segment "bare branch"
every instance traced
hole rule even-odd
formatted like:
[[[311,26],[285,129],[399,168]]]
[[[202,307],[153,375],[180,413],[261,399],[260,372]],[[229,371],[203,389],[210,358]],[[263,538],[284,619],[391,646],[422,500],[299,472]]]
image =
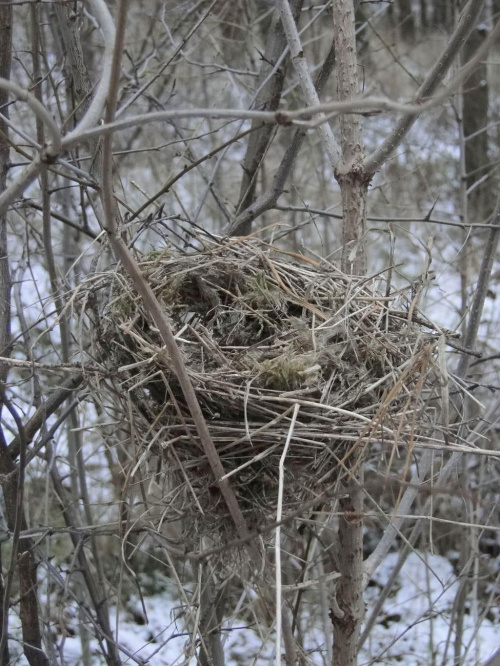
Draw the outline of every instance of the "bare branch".
[[[336,607],[333,611],[332,620],[334,632],[333,657],[335,663],[351,666],[357,666],[358,642],[364,616],[363,585],[363,521],[364,499],[362,488],[363,482],[363,469],[356,453],[346,462],[347,470],[357,483],[357,487],[339,499],[339,507],[342,512],[338,529],[338,568],[341,575],[336,591]],[[341,141],[341,157],[335,169],[335,176],[340,186],[342,203],[342,269],[347,273],[366,274],[366,265],[364,248],[367,208],[367,192],[370,179],[363,168],[364,149],[361,122],[359,116],[346,114],[340,117]],[[333,28],[337,65],[337,96],[340,101],[354,100],[359,94],[355,15],[353,0],[337,0],[333,4]]]
[[[235,495],[227,479],[221,480],[225,472],[212,439],[179,349],[168,320],[150,286],[141,273],[134,258],[121,237],[117,227],[113,195],[112,164],[112,134],[106,134],[103,147],[103,172],[102,195],[107,234],[114,252],[123,265],[156,325],[172,359],[172,363],[216,479],[234,522],[239,536],[244,538],[249,534],[245,519],[242,513]],[[108,124],[112,122],[115,113],[121,60],[123,46],[127,0],[121,0],[118,18],[117,40],[114,50],[111,83],[109,92],[106,119]]]
[[[320,104],[319,97],[308,68],[307,62],[304,56],[303,49],[294,18],[290,9],[289,0],[280,0],[279,4],[281,17],[292,58],[292,62],[300,82],[301,88],[304,94],[308,106],[314,107]],[[321,133],[324,145],[332,170],[335,170],[340,156],[340,150],[332,130],[326,117],[320,113],[317,120],[321,123]]]
[[[29,446],[40,429],[46,422],[64,402],[70,398],[83,382],[83,373],[79,372],[65,380],[40,406],[24,426],[24,430],[27,446]],[[21,442],[19,434],[10,443],[8,448],[11,459],[14,460],[19,456]]]
[[[272,186],[254,202],[239,214],[225,230],[226,235],[233,235],[244,234],[251,222],[268,210],[273,208],[283,192],[285,185],[297,158],[307,133],[306,128],[299,128],[295,132],[273,179]],[[315,88],[319,96],[322,91],[333,69],[335,62],[335,51],[333,43],[318,75]]]
[[[261,64],[257,86],[257,93],[253,105],[256,109],[276,111],[279,106],[286,70],[286,66],[283,57],[286,45],[286,40],[283,29],[283,25],[279,15],[278,6],[275,10],[273,21],[269,30],[268,40]],[[241,213],[254,203],[256,186],[256,176],[272,136],[273,125],[261,125],[260,121],[254,119],[252,126],[260,129],[249,141],[242,167],[243,171],[237,214]],[[304,0],[294,0],[292,10],[293,16],[297,17],[300,13]],[[245,223],[238,226],[238,233],[249,233],[252,219],[248,219]]]
[[[366,560],[364,566],[364,585],[366,586],[374,572],[380,565],[392,546],[405,519],[404,515],[408,514],[421,486],[431,467],[433,460],[432,450],[426,450],[422,456],[416,471],[398,506],[398,515],[393,518],[390,524],[386,529],[382,538],[373,552]],[[491,230],[480,270],[480,275],[471,310],[471,318],[467,330],[466,343],[475,346],[487,291],[500,231],[500,196],[496,204],[494,223]],[[454,452],[439,474],[438,484],[444,485],[463,454],[459,452]],[[463,354],[456,375],[461,379],[465,379],[470,363],[470,356]]]
[[[459,22],[445,49],[412,100],[414,105],[424,102],[433,94],[445,76],[451,65],[469,36],[477,22],[484,4],[484,0],[470,0],[463,11]],[[364,160],[365,171],[373,173],[377,172],[390,155],[401,143],[413,125],[419,114],[403,116],[391,133],[374,153]]]
[[[0,89],[4,90],[11,93],[16,97],[26,103],[36,116],[43,124],[47,129],[51,135],[52,143],[44,149],[42,160],[45,159],[50,162],[59,155],[62,149],[62,141],[60,131],[49,112],[45,108],[36,98],[36,97],[13,82],[0,77]]]
[[[470,310],[470,316],[465,336],[464,346],[473,348],[475,346],[483,312],[485,302],[488,292],[490,280],[499,240],[500,232],[500,195],[493,214],[493,218],[485,245],[485,251],[481,265],[478,281]],[[457,369],[457,376],[463,379],[467,376],[471,360],[470,356],[463,354]]]
[[[102,68],[101,77],[93,98],[85,114],[74,130],[65,137],[69,145],[75,139],[87,130],[97,125],[100,119],[105,105],[110,83],[113,48],[115,37],[115,32],[113,20],[105,2],[101,0],[88,0],[92,10],[96,16],[103,34],[104,40],[104,51],[102,59]]]

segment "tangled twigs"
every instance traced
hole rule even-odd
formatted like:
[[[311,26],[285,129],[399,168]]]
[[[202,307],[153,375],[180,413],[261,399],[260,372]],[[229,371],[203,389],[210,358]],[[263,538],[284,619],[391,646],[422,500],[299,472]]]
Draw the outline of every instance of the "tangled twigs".
[[[370,280],[348,276],[330,265],[313,262],[300,255],[288,257],[256,239],[220,239],[198,232],[185,251],[169,246],[139,257],[139,270],[168,315],[176,341],[224,472],[223,479],[230,481],[250,532],[274,516],[278,494],[279,463],[290,426],[294,404],[300,406],[283,473],[283,511],[292,512],[329,488],[343,472],[339,463],[354,447],[363,460],[386,451],[389,459],[397,449],[409,452],[413,446],[441,447],[445,439],[439,413],[443,379],[436,352],[438,337],[428,326],[407,320],[411,291],[386,296],[378,277]],[[104,401],[108,388],[123,401],[123,420],[129,422],[139,443],[132,465],[131,488],[142,478],[149,488],[145,516],[163,531],[175,528],[178,538],[195,549],[201,534],[219,535],[222,544],[235,537],[209,461],[169,352],[157,325],[135,293],[123,269],[94,275],[79,287],[82,304],[89,289],[98,296],[103,334],[95,340],[96,352],[108,366],[114,385],[100,383]],[[457,443],[453,425],[445,427],[449,442]]]

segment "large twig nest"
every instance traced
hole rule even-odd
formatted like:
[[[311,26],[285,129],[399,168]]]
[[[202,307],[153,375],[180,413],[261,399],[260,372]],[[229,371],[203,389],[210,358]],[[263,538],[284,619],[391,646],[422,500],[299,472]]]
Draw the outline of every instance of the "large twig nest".
[[[336,482],[344,459],[360,460],[373,452],[409,451],[415,445],[437,440],[437,410],[428,404],[440,396],[440,373],[435,361],[436,332],[420,318],[419,325],[411,321],[416,311],[411,291],[381,296],[381,280],[347,277],[331,264],[281,252],[258,240],[220,239],[200,233],[185,251],[165,249],[138,257],[140,266],[169,318],[216,447],[250,527],[275,520],[279,464],[295,404],[301,405],[285,463],[284,514],[291,513]],[[225,535],[233,534],[229,518],[161,338],[121,268],[94,276],[89,288],[101,294],[98,333],[95,337],[99,354],[114,376],[114,399],[123,400],[123,420],[128,421],[134,443],[129,478],[132,486],[145,468],[165,522],[191,516],[184,524],[184,539],[216,530]]]

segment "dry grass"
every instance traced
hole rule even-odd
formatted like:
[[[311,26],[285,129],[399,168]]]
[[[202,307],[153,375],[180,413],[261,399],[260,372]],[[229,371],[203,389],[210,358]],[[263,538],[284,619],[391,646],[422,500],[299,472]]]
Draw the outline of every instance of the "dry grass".
[[[410,321],[412,291],[382,296],[383,278],[349,278],[328,262],[316,262],[304,256],[286,254],[257,239],[219,239],[199,232],[184,250],[166,249],[139,257],[140,266],[169,317],[213,439],[250,528],[275,519],[279,464],[295,404],[301,405],[286,459],[283,512],[285,516],[333,486],[341,473],[341,461],[355,452],[358,462],[375,453],[408,456],[414,446],[442,440],[436,409],[429,404],[439,402],[441,380],[436,358],[437,335],[432,326]],[[105,384],[122,404],[121,414],[131,442],[128,476],[130,486],[147,477],[145,500],[158,504],[146,514],[153,520],[182,524],[182,540],[194,546],[202,533],[225,539],[235,534],[159,334],[121,270],[97,274],[79,289],[98,295],[99,317],[95,340],[97,353],[112,373],[112,386]]]

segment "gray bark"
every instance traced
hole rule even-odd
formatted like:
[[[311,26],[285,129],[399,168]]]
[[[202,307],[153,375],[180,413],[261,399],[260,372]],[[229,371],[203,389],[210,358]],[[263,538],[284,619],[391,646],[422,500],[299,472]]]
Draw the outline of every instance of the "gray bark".
[[[266,49],[263,55],[261,68],[257,84],[258,94],[253,107],[260,110],[276,111],[279,106],[287,65],[286,59],[276,66],[286,47],[286,40],[278,8],[276,9],[272,23],[270,27]],[[256,196],[257,174],[275,129],[271,124],[263,125],[259,131],[251,134],[242,167],[243,173],[237,210],[240,214],[254,203]],[[252,220],[251,216],[246,216],[238,226],[237,233],[244,235],[250,233]],[[292,4],[292,11],[296,21],[300,13],[304,0],[294,0]],[[260,126],[261,122],[257,120],[252,122],[252,128]]]

